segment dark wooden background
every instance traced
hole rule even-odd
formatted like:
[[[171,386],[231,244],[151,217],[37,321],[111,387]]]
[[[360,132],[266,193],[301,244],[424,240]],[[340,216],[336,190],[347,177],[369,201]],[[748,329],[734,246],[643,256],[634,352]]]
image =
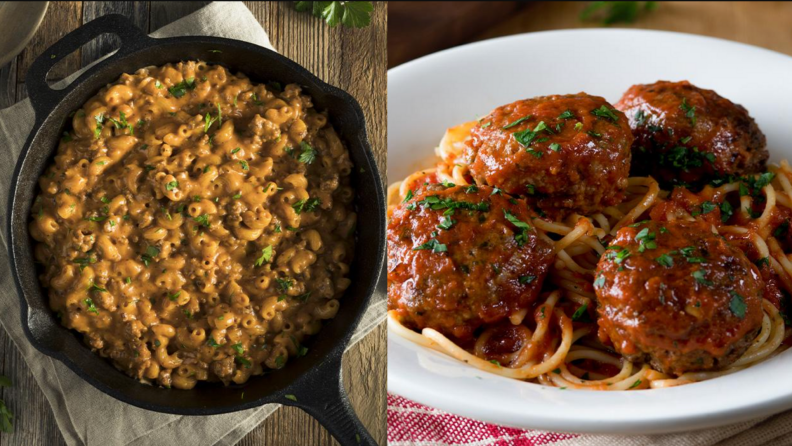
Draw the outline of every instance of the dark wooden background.
[[[579,15],[589,2],[575,1],[556,1],[518,2],[497,1],[447,2],[389,2],[388,52],[390,68],[424,55],[462,44],[520,33],[559,29],[600,27],[599,22],[581,22]],[[664,30],[704,35],[747,43],[792,55],[792,2],[774,2],[743,1],[739,2],[683,1],[670,2],[659,1],[655,11],[641,15],[635,23],[619,23],[613,27]]]
[[[349,92],[361,103],[367,119],[369,135],[381,172],[385,173],[386,145],[386,32],[387,26],[386,5],[376,3],[371,26],[360,30],[331,29],[322,21],[306,13],[298,13],[293,10],[293,2],[244,2],[268,33],[272,43],[279,52],[302,65],[324,80]],[[26,98],[25,75],[32,61],[49,46],[70,31],[99,16],[111,13],[119,13],[131,18],[138,27],[151,32],[200,8],[209,2],[159,2],[103,1],[99,2],[51,2],[41,27],[22,53],[7,65],[0,68],[0,110]],[[0,435],[0,445],[47,446],[65,444],[54,420],[51,408],[19,354],[4,331],[0,329],[0,373],[11,378],[14,387],[2,389],[0,396],[15,415],[15,433]],[[385,444],[386,374],[386,333],[384,323],[353,348],[344,358],[344,380],[352,402],[360,418],[380,444]],[[266,420],[242,440],[238,445],[318,445],[337,444],[318,423],[298,409],[283,407]],[[112,41],[96,39],[60,62],[51,73],[53,80],[64,77],[105,54],[114,47]]]

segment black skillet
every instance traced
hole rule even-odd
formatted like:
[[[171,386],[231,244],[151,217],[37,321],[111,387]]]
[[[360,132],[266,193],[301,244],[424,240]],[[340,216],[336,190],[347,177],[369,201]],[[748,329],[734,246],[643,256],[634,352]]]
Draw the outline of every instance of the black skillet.
[[[374,441],[352,410],[341,380],[342,354],[373,293],[382,291],[384,284],[376,285],[384,267],[385,245],[385,198],[381,181],[366,135],[364,116],[358,103],[347,93],[325,83],[294,62],[270,50],[241,41],[210,37],[150,38],[121,15],[106,15],[68,34],[43,53],[31,66],[26,79],[27,90],[36,114],[35,124],[15,168],[10,197],[9,232],[11,265],[21,301],[21,316],[26,335],[38,350],[61,361],[78,375],[101,391],[124,402],[152,411],[188,415],[210,415],[243,410],[269,403],[278,403],[300,407],[321,422],[338,441],[345,445],[375,445]],[[317,109],[328,110],[332,123],[348,146],[355,167],[352,174],[358,215],[356,251],[351,268],[352,284],[343,298],[340,312],[309,342],[307,355],[264,377],[252,377],[245,385],[225,387],[213,384],[202,384],[191,390],[173,390],[142,384],[120,372],[107,361],[90,351],[75,332],[62,327],[48,306],[46,293],[39,283],[28,226],[33,200],[37,193],[37,179],[51,162],[69,115],[102,87],[115,80],[123,73],[131,73],[142,67],[195,59],[226,66],[233,72],[242,72],[256,82],[298,83],[312,96]],[[65,89],[53,91],[45,80],[48,72],[59,60],[103,33],[116,34],[122,44],[115,54],[89,69]]]

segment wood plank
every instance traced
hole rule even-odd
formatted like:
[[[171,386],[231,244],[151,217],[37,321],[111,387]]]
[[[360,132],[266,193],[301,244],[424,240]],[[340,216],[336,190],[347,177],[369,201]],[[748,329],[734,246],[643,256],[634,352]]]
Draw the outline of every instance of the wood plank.
[[[50,2],[47,12],[38,30],[21,54],[18,66],[18,82],[24,82],[27,71],[34,60],[50,46],[69,32],[80,26],[82,22],[82,2]],[[80,68],[80,49],[62,60],[49,72],[48,80],[58,80],[72,73]]]
[[[150,4],[149,32],[153,32],[162,27],[170,23],[194,12],[211,2],[206,1],[151,1]],[[110,2],[101,2],[105,4]]]
[[[127,17],[137,26],[142,29],[147,31],[149,28],[149,2],[124,1],[104,2],[89,1],[84,3],[83,8],[83,23],[86,23],[104,15],[111,14],[121,14]],[[105,34],[95,39],[91,42],[83,46],[81,57],[81,66],[85,66],[107,54],[120,46],[120,41],[115,35],[109,34]]]

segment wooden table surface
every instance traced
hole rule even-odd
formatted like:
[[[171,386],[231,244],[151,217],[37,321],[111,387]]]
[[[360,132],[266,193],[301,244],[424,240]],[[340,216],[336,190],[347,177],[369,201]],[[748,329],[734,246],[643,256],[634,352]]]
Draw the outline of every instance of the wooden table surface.
[[[389,32],[389,44],[391,52],[391,66],[455,45],[514,34],[559,29],[600,27],[599,23],[579,21],[579,15],[589,2],[545,2],[524,3],[521,8],[511,7],[503,2],[459,2],[455,5],[439,2],[428,2],[422,5],[389,2],[393,14]],[[746,43],[792,55],[792,2],[659,2],[656,11],[641,15],[634,24],[618,23],[613,27],[662,30],[705,35]],[[415,28],[415,21],[405,18],[415,15],[422,26]],[[482,30],[482,23],[493,23]],[[474,15],[473,20],[461,14]],[[608,51],[619,51],[611,47]],[[496,13],[500,18],[493,18]]]
[[[306,13],[298,13],[293,10],[293,2],[244,2],[269,34],[272,43],[279,52],[302,65],[322,79],[347,91],[357,98],[366,114],[370,139],[381,173],[385,174],[386,142],[386,6],[377,3],[370,27],[357,30],[339,28],[331,29],[322,21]],[[108,1],[104,2],[51,2],[41,27],[22,53],[14,60],[0,69],[0,109],[26,98],[25,74],[32,61],[49,46],[68,32],[97,17],[111,13],[121,13],[131,18],[138,27],[151,32],[200,8],[209,2],[156,2]],[[15,433],[0,435],[0,445],[48,446],[65,444],[54,420],[50,406],[18,352],[4,331],[0,329],[0,374],[10,377],[14,387],[2,389],[1,397],[14,414]],[[386,332],[383,324],[355,346],[344,358],[344,380],[353,405],[362,421],[380,444],[385,444],[386,372]],[[319,445],[338,444],[317,422],[297,408],[283,407],[246,436],[238,445]],[[69,56],[51,71],[52,79],[62,78],[103,55],[112,47],[112,42],[95,40]]]

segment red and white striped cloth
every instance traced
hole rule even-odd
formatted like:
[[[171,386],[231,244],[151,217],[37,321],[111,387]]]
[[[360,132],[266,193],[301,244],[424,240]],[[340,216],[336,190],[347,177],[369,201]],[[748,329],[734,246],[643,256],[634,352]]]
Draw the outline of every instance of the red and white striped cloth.
[[[502,427],[454,415],[416,403],[403,397],[388,394],[387,421],[387,438],[389,446],[536,446],[544,445],[561,446],[711,446],[792,446],[792,411],[769,417],[708,430],[662,435],[611,436],[606,435],[566,434]]]

